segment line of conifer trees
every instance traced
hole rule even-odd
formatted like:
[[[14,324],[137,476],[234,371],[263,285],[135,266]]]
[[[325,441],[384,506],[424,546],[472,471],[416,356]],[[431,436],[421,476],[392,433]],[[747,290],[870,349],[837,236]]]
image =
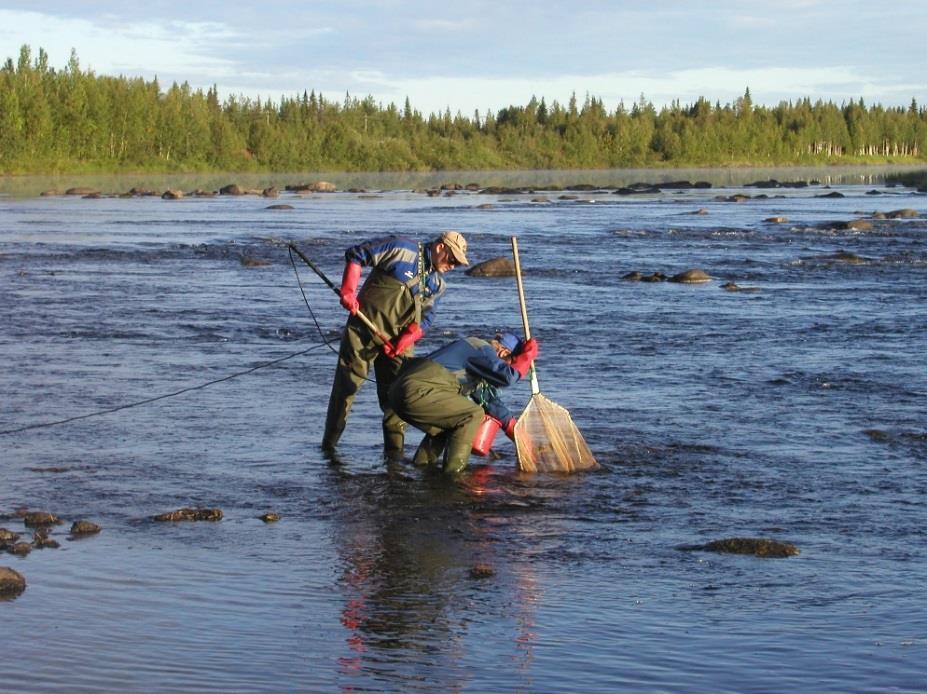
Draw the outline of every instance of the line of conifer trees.
[[[702,98],[690,105],[675,103],[658,110],[643,97],[629,108],[621,103],[610,113],[600,99],[588,95],[580,106],[574,96],[566,105],[533,98],[528,104],[470,116],[445,112],[424,116],[406,100],[402,108],[348,95],[334,102],[313,91],[275,102],[232,96],[220,102],[215,86],[205,92],[176,82],[163,91],[157,80],[97,75],[81,69],[75,52],[64,70],[50,67],[44,49],[34,58],[30,46],[23,46],[16,62],[9,58],[0,70],[0,173],[159,171],[389,171],[648,167],[902,162],[923,160],[927,151],[927,110],[912,100],[909,107],[866,106],[861,99],[840,105],[804,98],[770,107],[753,104],[749,90],[733,104],[713,104]]]

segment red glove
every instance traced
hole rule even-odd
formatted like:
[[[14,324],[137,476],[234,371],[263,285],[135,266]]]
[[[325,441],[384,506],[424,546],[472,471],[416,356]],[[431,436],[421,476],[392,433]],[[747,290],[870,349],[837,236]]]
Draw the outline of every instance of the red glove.
[[[353,315],[356,314],[359,308],[359,304],[356,293],[359,280],[361,273],[361,266],[353,262],[347,262],[343,274],[341,286],[339,293],[341,305]]]
[[[511,359],[511,366],[519,373],[522,378],[526,377],[531,364],[537,357],[539,350],[537,341],[533,338],[526,340],[521,351]]]
[[[398,358],[425,334],[416,322],[412,322],[404,329],[402,333],[391,342],[384,344],[382,350],[389,358]]]
[[[504,428],[504,432],[508,438],[514,441],[515,439],[515,428],[517,421],[515,417],[512,417],[505,423]]]

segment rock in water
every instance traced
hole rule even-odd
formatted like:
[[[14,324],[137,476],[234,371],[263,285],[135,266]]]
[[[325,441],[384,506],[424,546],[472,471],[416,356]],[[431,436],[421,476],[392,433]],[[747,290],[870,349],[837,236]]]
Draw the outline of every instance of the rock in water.
[[[26,511],[22,516],[24,524],[29,527],[34,527],[46,525],[56,525],[63,522],[55,515],[47,512],[35,511],[30,512]]]
[[[73,523],[70,530],[70,534],[73,536],[81,536],[95,534],[101,532],[101,526],[86,520],[78,520]]]
[[[26,582],[23,576],[16,571],[8,567],[0,567],[0,598],[6,598],[18,596],[25,590]]]
[[[704,271],[700,269],[691,269],[673,276],[668,281],[680,283],[698,283],[709,282],[713,278]]]
[[[795,545],[781,541],[763,538],[728,538],[710,542],[697,548],[703,550],[723,553],[746,554],[764,558],[784,558],[797,555],[801,552]]]
[[[182,508],[177,510],[161,514],[154,517],[155,521],[173,522],[178,521],[219,521],[223,516],[222,509],[216,508],[211,509],[207,508]]]
[[[510,258],[506,256],[500,256],[477,264],[465,271],[468,276],[483,277],[511,277],[515,275],[514,261]]]

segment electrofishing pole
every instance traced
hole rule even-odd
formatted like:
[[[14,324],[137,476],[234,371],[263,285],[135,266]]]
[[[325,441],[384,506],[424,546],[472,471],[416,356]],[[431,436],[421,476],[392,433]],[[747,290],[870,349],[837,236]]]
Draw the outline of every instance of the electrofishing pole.
[[[289,249],[297,254],[328,286],[334,292],[340,295],[339,287],[334,284],[314,262],[310,259],[297,247],[292,243],[288,244]],[[358,309],[355,314],[361,321],[384,346],[391,340],[381,332],[374,323]]]

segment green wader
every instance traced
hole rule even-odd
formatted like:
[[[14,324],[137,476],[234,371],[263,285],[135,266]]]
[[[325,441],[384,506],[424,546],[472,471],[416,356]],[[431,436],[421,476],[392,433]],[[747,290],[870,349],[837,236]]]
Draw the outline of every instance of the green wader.
[[[392,359],[383,354],[381,343],[357,317],[352,315],[348,320],[341,340],[338,363],[330,396],[322,445],[325,450],[333,450],[345,429],[346,421],[356,395],[367,376],[371,362],[374,366],[379,404],[383,414],[382,424],[384,440],[384,454],[392,459],[403,455],[405,424],[394,412],[388,401],[388,391],[400,369],[403,359]],[[374,269],[359,293],[360,310],[389,338],[395,338],[411,321],[420,322],[421,301],[410,290],[410,286],[417,282],[418,278],[406,284],[384,273]],[[413,347],[402,356],[407,357],[413,355]]]
[[[403,420],[423,431],[426,435],[413,460],[419,464],[434,464],[443,450],[443,468],[446,473],[456,473],[462,471],[468,464],[473,439],[485,415],[483,408],[461,392],[461,384],[453,373],[438,363],[423,358],[408,360],[389,392],[389,399],[393,409]]]

